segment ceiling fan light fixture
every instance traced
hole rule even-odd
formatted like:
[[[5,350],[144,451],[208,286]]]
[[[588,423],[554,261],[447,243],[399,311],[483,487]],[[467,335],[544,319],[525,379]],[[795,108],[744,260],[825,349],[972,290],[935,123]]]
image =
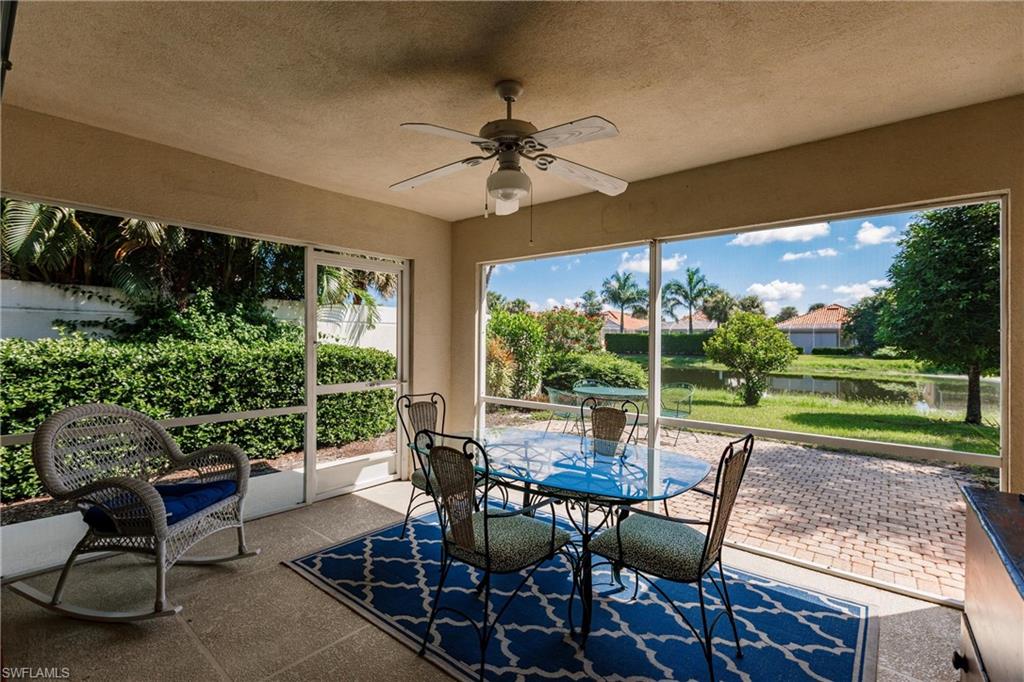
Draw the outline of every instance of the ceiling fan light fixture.
[[[528,195],[531,185],[530,177],[519,169],[500,169],[488,176],[487,183],[487,192],[495,201],[495,215],[509,215],[517,211],[519,207],[520,200]]]
[[[519,208],[519,201],[518,197],[510,200],[498,199],[495,200],[495,215],[500,216],[510,215],[516,212]]]

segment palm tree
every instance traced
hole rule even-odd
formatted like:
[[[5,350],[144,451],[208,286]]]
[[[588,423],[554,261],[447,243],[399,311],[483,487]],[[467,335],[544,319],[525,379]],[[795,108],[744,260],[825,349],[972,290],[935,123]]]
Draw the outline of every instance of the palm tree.
[[[693,314],[694,308],[699,308],[704,299],[711,291],[705,276],[701,273],[699,268],[687,268],[685,283],[674,279],[665,284],[664,291],[672,305],[665,305],[674,320],[678,319],[674,312],[675,307],[682,305],[687,306],[688,314],[688,333],[693,334]]]
[[[645,297],[645,291],[640,287],[631,273],[617,272],[604,280],[602,287],[602,292],[605,302],[619,309],[620,333],[624,331],[624,317],[626,308],[641,304]]]
[[[701,310],[708,319],[720,325],[725,323],[736,309],[737,305],[735,298],[727,292],[719,287],[710,287],[703,300]]]
[[[738,309],[745,312],[749,312],[764,316],[766,315],[766,312],[764,303],[757,295],[752,294],[739,298],[736,302]]]
[[[2,208],[2,252],[5,261],[17,270],[21,279],[29,279],[33,269],[43,281],[49,282],[52,276],[73,264],[75,257],[92,242],[92,238],[79,222],[73,209],[4,198]]]

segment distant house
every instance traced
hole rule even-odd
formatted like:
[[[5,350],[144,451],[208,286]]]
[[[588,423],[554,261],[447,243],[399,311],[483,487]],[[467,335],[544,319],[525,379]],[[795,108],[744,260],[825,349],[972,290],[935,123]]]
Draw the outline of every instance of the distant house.
[[[711,320],[702,311],[695,311],[692,317],[693,321],[692,328],[694,332],[704,332],[712,330],[718,326],[717,323]],[[663,331],[679,332],[688,333],[690,328],[689,325],[689,316],[684,316],[673,322],[663,324]]]
[[[648,333],[648,321],[625,314],[623,317],[623,322],[621,331],[624,333]],[[619,312],[607,310],[602,312],[604,323],[601,331],[602,339],[605,333],[620,333],[620,325]]]
[[[777,324],[777,328],[786,333],[792,343],[806,353],[810,353],[813,348],[829,347],[834,348],[851,346],[853,341],[843,338],[842,327],[848,318],[848,309],[844,306],[835,303],[812,311]]]

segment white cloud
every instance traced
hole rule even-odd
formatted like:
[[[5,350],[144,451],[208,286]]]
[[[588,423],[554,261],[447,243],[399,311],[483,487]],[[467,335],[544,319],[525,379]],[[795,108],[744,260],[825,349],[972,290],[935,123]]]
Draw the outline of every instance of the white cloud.
[[[825,222],[750,232],[738,235],[730,241],[728,245],[747,246],[755,246],[775,242],[806,242],[819,237],[829,236],[830,230],[829,223]]]
[[[865,282],[840,285],[834,288],[833,292],[839,296],[838,301],[844,303],[855,303],[865,297],[873,295],[875,289],[889,286],[890,282],[884,279],[872,279]]]
[[[514,263],[506,263],[493,266],[492,276],[496,276],[504,272],[511,272],[515,270],[516,266]]]
[[[782,281],[777,279],[767,283],[754,283],[747,288],[747,292],[758,296],[766,303],[782,301],[795,301],[801,298],[805,290],[805,284],[799,283]]]
[[[534,301],[528,301],[528,308],[530,311],[537,312],[541,311],[543,309],[541,305]]]
[[[572,308],[582,303],[582,299],[579,297],[568,297],[560,301],[554,298],[546,298],[544,309],[565,308]]]
[[[839,256],[839,252],[832,248],[824,248],[822,249],[805,251],[803,252],[787,252],[781,257],[780,261],[791,261],[805,259],[809,259]]]
[[[819,291],[820,290],[827,290],[830,288],[829,285],[825,284],[822,284],[818,286]]]
[[[662,262],[662,272],[674,272],[680,269],[688,257],[683,254],[676,253],[667,258],[663,257]]]
[[[780,312],[782,307],[782,304],[776,301],[764,301],[765,314],[770,317],[774,316]]]
[[[856,237],[857,242],[856,247],[872,246],[887,243],[893,243],[898,241],[899,236],[895,227],[891,225],[880,226],[876,226],[870,222],[864,221],[858,231]]]
[[[650,259],[647,251],[644,250],[634,253],[626,251],[621,254],[618,270],[620,272],[630,271],[645,274],[649,274],[650,268]],[[676,253],[668,257],[663,257],[662,262],[662,268],[663,272],[674,272],[680,269],[688,257],[684,254]]]

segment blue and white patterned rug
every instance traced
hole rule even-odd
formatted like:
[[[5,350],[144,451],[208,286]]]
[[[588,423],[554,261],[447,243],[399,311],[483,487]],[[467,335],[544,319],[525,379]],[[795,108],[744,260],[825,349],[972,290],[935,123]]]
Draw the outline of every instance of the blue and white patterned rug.
[[[592,632],[584,652],[569,634],[567,606],[571,585],[566,559],[559,556],[542,565],[503,616],[488,649],[487,680],[577,679],[628,680],[706,680],[707,670],[699,644],[654,590],[641,585],[638,598],[633,602],[633,582],[622,575],[629,589],[613,594],[608,570],[594,569],[595,596]],[[839,599],[727,567],[726,574],[745,656],[737,661],[729,622],[723,616],[715,630],[715,673],[719,680],[814,680],[866,682],[874,681],[877,638],[865,605]],[[440,569],[441,541],[435,514],[412,519],[406,539],[400,539],[400,523],[287,562],[289,566],[414,649],[419,649]],[[457,678],[477,679],[479,648],[473,628],[449,612],[438,615],[426,657]],[[476,615],[482,611],[481,598],[475,594],[478,571],[456,561],[446,584],[441,603]],[[660,581],[659,585],[680,604],[690,621],[700,623],[696,587]],[[492,577],[492,604],[497,607],[522,578],[514,575]],[[706,584],[712,611],[709,620],[721,606],[715,590]],[[579,626],[580,602],[577,595],[573,616]]]

